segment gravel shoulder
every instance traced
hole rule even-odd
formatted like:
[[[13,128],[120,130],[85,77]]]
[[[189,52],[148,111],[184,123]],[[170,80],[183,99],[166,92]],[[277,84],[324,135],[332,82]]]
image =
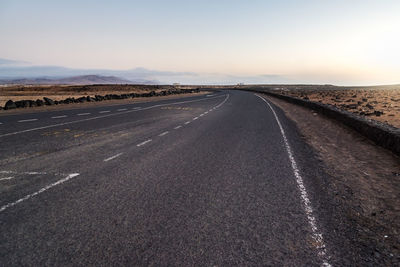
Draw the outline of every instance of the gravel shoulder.
[[[400,158],[388,151],[375,145],[370,141],[351,129],[327,118],[311,110],[271,97],[265,97],[282,109],[289,118],[294,121],[306,142],[310,144],[323,164],[325,170],[333,179],[328,182],[330,197],[334,202],[339,203],[342,219],[355,227],[356,231],[353,235],[351,242],[366,254],[365,263],[377,262],[387,265],[400,264]]]

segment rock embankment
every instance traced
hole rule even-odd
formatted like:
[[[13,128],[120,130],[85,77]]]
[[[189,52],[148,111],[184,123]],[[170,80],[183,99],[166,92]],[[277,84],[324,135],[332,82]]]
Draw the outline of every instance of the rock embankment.
[[[16,101],[8,100],[4,107],[5,110],[21,108],[25,108],[41,106],[48,105],[46,106],[65,104],[77,103],[92,102],[96,102],[109,100],[122,99],[136,98],[147,97],[162,96],[182,94],[191,93],[195,93],[199,92],[199,88],[195,89],[186,89],[166,90],[158,92],[154,91],[143,93],[112,94],[102,95],[88,96],[84,96],[77,98],[72,97],[57,101],[58,100],[53,100],[47,97],[43,97],[43,99],[31,100],[22,100]]]

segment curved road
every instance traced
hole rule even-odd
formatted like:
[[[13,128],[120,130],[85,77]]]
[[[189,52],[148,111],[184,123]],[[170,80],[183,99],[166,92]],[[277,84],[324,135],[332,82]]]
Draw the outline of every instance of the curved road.
[[[334,264],[346,264],[340,245],[331,232],[324,205],[313,179],[327,175],[318,170],[317,161],[291,122],[286,119],[281,111],[267,101],[251,93],[235,91],[216,91],[211,94],[151,102],[0,116],[0,261],[3,266],[26,265],[126,265],[187,266],[276,265],[317,266]]]

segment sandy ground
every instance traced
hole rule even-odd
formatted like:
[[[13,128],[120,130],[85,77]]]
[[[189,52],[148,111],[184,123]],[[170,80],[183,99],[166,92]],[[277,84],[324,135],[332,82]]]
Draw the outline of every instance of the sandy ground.
[[[350,89],[328,90],[313,90],[315,89],[308,90],[304,89],[298,90],[279,90],[280,93],[321,103],[330,104],[342,109],[382,122],[389,124],[398,128],[400,128],[400,89],[384,89]]]
[[[344,215],[349,220],[355,222],[359,231],[355,234],[361,241],[355,238],[352,242],[373,243],[377,254],[385,258],[388,265],[400,263],[400,158],[388,151],[375,145],[367,139],[351,129],[341,124],[331,120],[309,109],[299,106],[271,97],[265,97],[282,109],[288,117],[294,121],[307,142],[312,146],[326,167],[325,171],[335,178],[330,183],[331,197],[337,199],[345,211]],[[378,95],[384,99],[392,98],[398,95],[391,92],[357,92],[357,97],[371,96],[370,101]],[[343,92],[340,98],[345,100],[345,96],[352,96],[355,92]],[[317,92],[309,94],[316,100],[322,95]]]

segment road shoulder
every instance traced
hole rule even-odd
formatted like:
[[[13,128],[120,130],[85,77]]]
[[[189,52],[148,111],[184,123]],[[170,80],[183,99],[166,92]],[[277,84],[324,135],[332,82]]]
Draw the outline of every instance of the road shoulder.
[[[400,221],[399,217],[400,211],[400,159],[389,151],[377,146],[351,129],[327,118],[311,110],[271,97],[265,97],[270,101],[282,109],[288,118],[294,121],[306,142],[312,147],[318,157],[323,163],[324,169],[333,179],[327,183],[330,196],[336,202],[340,204],[345,220],[354,223],[356,232],[352,241],[361,246],[365,246],[364,251],[370,259],[365,259],[366,263],[370,261],[388,264],[399,263],[399,245]]]

